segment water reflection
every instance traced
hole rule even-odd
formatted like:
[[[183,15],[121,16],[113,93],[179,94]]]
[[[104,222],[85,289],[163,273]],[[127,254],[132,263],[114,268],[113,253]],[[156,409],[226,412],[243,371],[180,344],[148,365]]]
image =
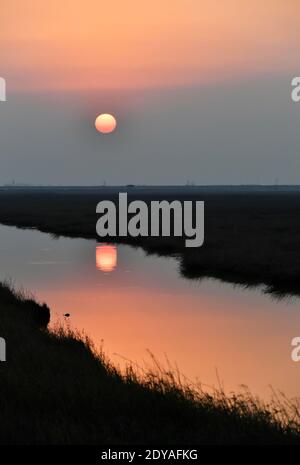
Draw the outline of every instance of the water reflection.
[[[96,247],[96,268],[104,272],[111,272],[116,268],[117,264],[117,248],[115,245],[107,244],[97,244]]]
[[[219,385],[219,378],[227,391],[238,390],[240,384],[248,385],[251,391],[268,400],[271,394],[270,385],[283,391],[288,396],[300,396],[300,362],[296,363],[291,360],[291,340],[300,334],[299,298],[288,301],[274,301],[256,289],[244,289],[208,279],[200,284],[197,280],[182,279],[178,272],[178,262],[174,259],[145,254],[143,250],[124,245],[115,246],[86,240],[60,238],[54,241],[49,235],[30,230],[20,230],[0,225],[0,281],[11,278],[17,287],[22,287],[31,291],[40,302],[46,301],[51,310],[51,324],[55,325],[57,318],[66,322],[64,314],[71,314],[67,324],[83,330],[92,338],[97,348],[104,340],[104,350],[113,362],[125,368],[128,359],[142,366],[149,361],[146,352],[147,348],[163,363],[166,355],[174,366],[175,362],[182,373],[192,380],[198,378],[206,385]],[[95,263],[95,245],[96,249],[96,268]]]

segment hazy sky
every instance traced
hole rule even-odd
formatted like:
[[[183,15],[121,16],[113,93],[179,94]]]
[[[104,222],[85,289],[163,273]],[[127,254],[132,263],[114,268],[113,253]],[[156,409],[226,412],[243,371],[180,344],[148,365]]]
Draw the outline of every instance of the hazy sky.
[[[79,184],[126,183],[175,184],[190,181],[203,184],[275,183],[300,183],[300,139],[299,135],[300,105],[292,102],[290,97],[292,76],[300,75],[300,36],[298,30],[300,15],[297,0],[203,0],[142,1],[137,0],[102,2],[98,0],[72,1],[3,0],[1,8],[0,54],[0,75],[7,80],[7,103],[0,102],[0,183],[15,182],[51,184]],[[95,117],[102,112],[113,112],[119,121],[117,131],[111,135],[99,135],[93,127]]]

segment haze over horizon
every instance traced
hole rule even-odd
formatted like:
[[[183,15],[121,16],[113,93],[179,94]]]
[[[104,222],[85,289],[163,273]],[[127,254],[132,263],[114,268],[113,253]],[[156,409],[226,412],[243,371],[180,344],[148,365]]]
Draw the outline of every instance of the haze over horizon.
[[[297,19],[293,9],[294,1],[267,0],[263,3],[257,0],[246,4],[236,0],[228,0],[222,5],[214,1],[175,0],[171,5],[156,0],[150,5],[143,5],[136,0],[101,5],[94,0],[61,3],[57,0],[47,4],[38,4],[32,0],[25,3],[13,0],[4,7],[0,37],[2,48],[0,75],[7,80],[7,103],[0,102],[1,184],[12,183],[66,185],[131,184],[252,184],[300,184],[299,141],[300,104],[291,102],[291,79],[300,73],[297,67],[300,43]],[[115,114],[118,122],[117,130],[111,135],[99,135],[94,128],[95,116],[106,112]]]

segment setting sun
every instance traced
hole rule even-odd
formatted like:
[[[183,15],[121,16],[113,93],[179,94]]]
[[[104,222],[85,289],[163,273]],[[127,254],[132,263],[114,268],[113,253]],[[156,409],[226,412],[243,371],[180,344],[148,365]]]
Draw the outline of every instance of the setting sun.
[[[101,114],[96,118],[95,122],[95,126],[98,131],[104,134],[110,133],[114,131],[117,125],[117,124],[116,120],[114,116],[110,114]]]

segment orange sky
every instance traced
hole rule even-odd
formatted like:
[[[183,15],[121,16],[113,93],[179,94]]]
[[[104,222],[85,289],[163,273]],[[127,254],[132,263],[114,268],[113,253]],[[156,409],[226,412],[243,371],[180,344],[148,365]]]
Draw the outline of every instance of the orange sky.
[[[107,2],[96,0],[48,0],[43,2],[36,0],[3,0],[1,8],[2,23],[0,32],[1,50],[1,75],[10,79],[13,88],[37,89],[102,88],[186,85],[237,76],[294,69],[297,63],[300,42],[296,13],[297,0],[224,0],[170,0],[166,1],[118,0]]]

